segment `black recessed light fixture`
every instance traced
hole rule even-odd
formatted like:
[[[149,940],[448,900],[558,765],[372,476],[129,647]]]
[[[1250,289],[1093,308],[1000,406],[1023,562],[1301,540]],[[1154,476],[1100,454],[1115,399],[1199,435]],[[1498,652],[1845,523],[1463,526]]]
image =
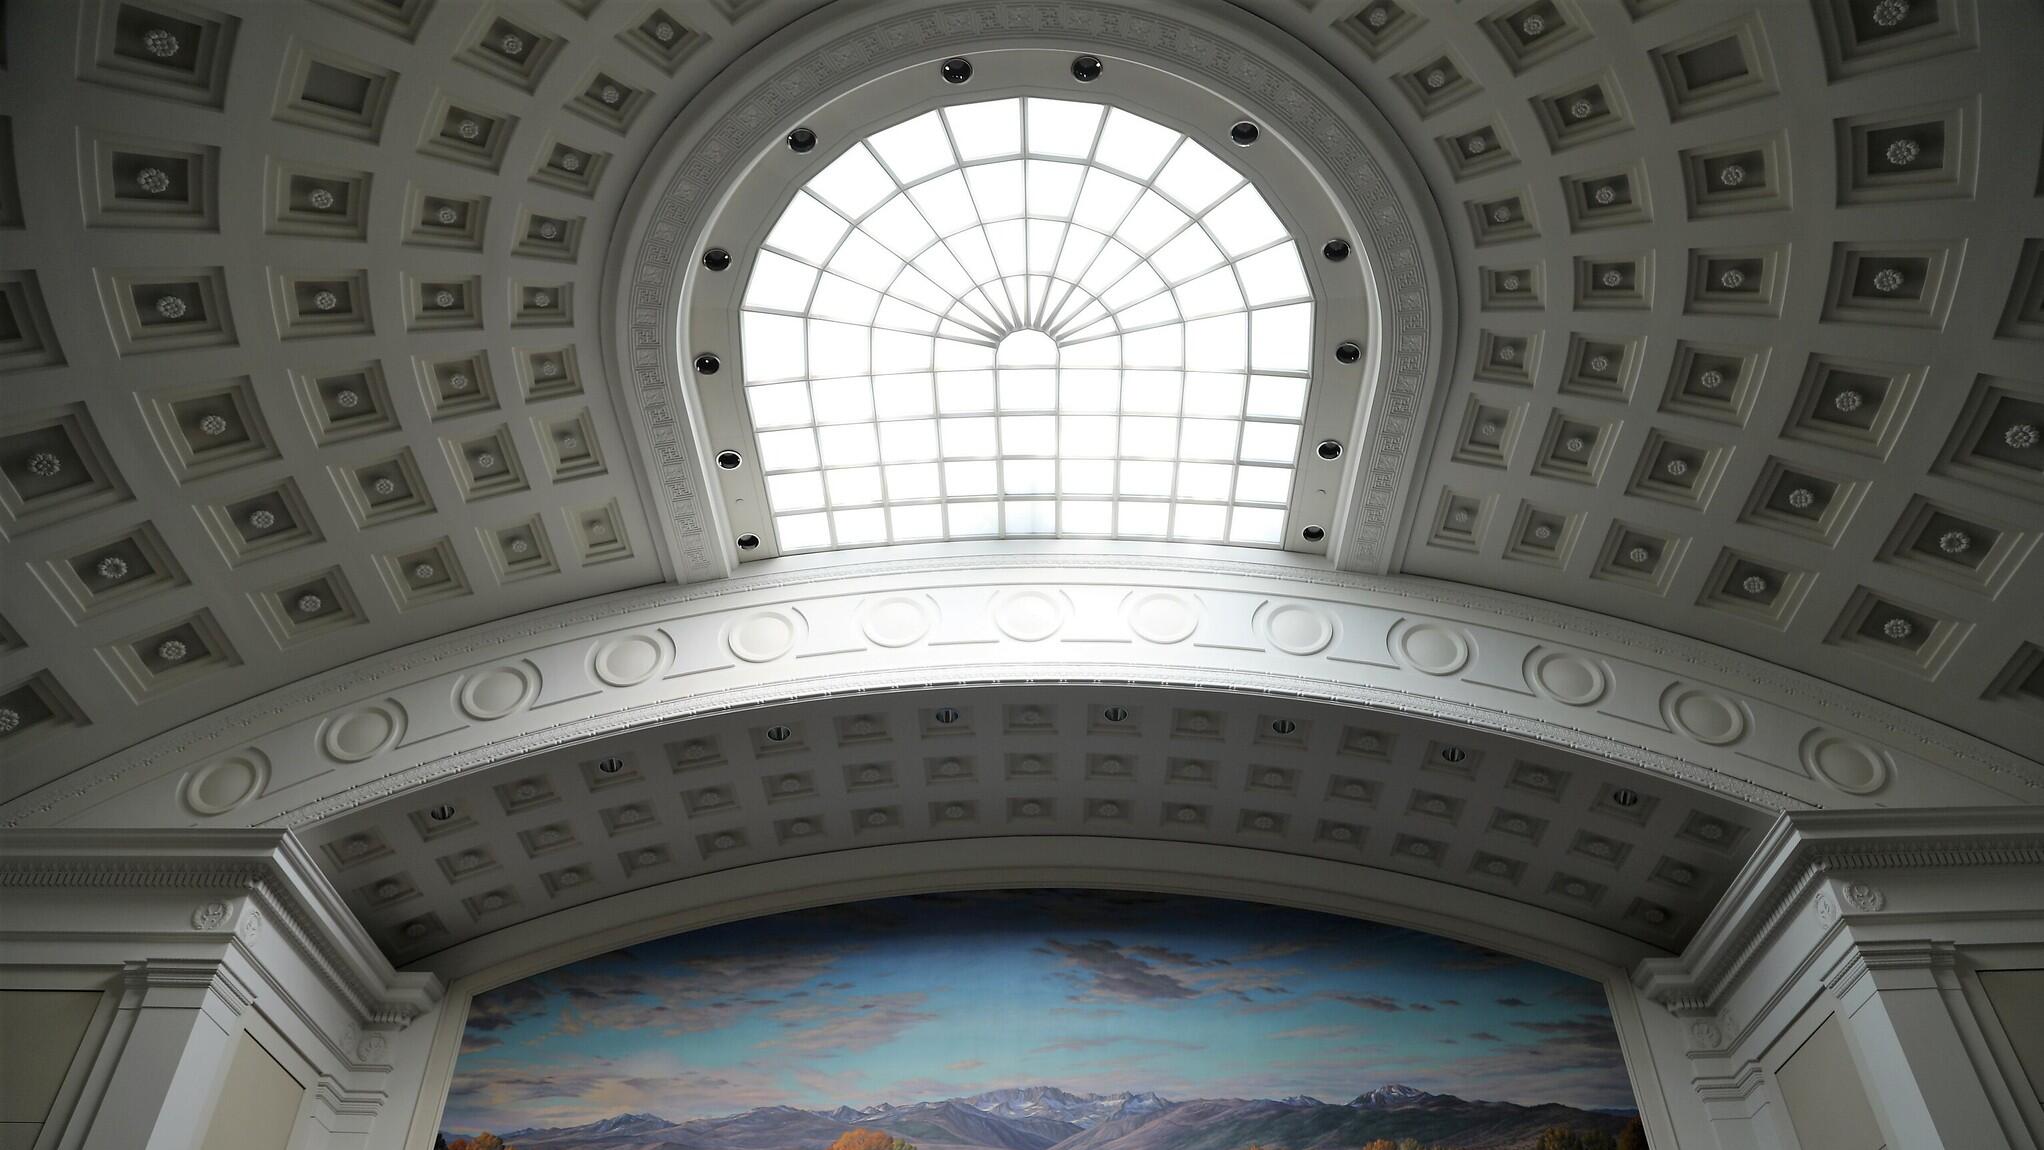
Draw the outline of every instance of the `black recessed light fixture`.
[[[797,127],[788,133],[786,138],[787,146],[793,151],[799,154],[806,153],[814,149],[817,142],[817,137],[814,131],[806,127]]]
[[[1614,804],[1622,808],[1629,808],[1638,804],[1641,796],[1634,790],[1630,788],[1616,788],[1611,795],[1611,799]]]
[[[769,740],[777,742],[782,742],[791,738],[793,731],[785,725],[776,725],[766,730],[766,735]]]
[[[1103,62],[1095,55],[1082,55],[1075,58],[1071,65],[1071,73],[1076,80],[1083,83],[1089,83],[1099,78],[1104,70]]]
[[[1118,706],[1110,706],[1103,711],[1103,716],[1107,721],[1118,723],[1127,719],[1129,713],[1125,708]]]
[[[428,812],[435,821],[445,822],[453,818],[456,813],[456,808],[451,804],[444,803],[435,806]]]
[[[1302,538],[1309,543],[1319,543],[1325,538],[1325,529],[1318,525],[1308,525],[1302,531]]]
[[[1450,745],[1442,748],[1439,753],[1442,760],[1451,763],[1459,763],[1467,759],[1467,753],[1462,747]]]
[[[756,534],[747,533],[739,535],[736,542],[740,550],[754,550],[760,545],[760,539]]]
[[[968,81],[973,73],[973,67],[970,61],[962,57],[953,57],[943,61],[940,67],[940,73],[945,81],[952,84],[962,84]]]
[[[1360,359],[1361,351],[1360,345],[1353,341],[1344,341],[1335,348],[1335,354],[1338,361],[1344,364],[1354,364]]]
[[[716,461],[719,468],[725,470],[734,470],[741,466],[743,461],[742,455],[734,450],[725,450],[719,452],[716,457]]]
[[[626,763],[620,758],[613,756],[602,759],[596,764],[599,771],[606,774],[616,774],[623,770]]]
[[[732,264],[732,257],[727,250],[720,248],[710,248],[702,255],[702,262],[705,268],[714,272],[720,272],[727,269]]]
[[[1335,238],[1327,241],[1323,246],[1323,256],[1331,262],[1340,262],[1346,260],[1351,253],[1351,245],[1345,239]]]
[[[944,707],[934,711],[934,717],[938,723],[947,725],[955,723],[960,719],[960,712],[950,707]]]
[[[697,356],[694,361],[694,367],[697,372],[704,375],[712,375],[717,373],[722,365],[718,356],[712,353],[704,353]]]
[[[1339,459],[1343,452],[1343,446],[1338,440],[1328,439],[1320,442],[1316,448],[1316,453],[1322,460],[1331,461]]]
[[[1245,147],[1252,145],[1256,142],[1260,134],[1258,126],[1253,122],[1245,120],[1236,123],[1231,127],[1229,133],[1231,141],[1238,146]]]
[[[1279,718],[1272,721],[1271,726],[1272,731],[1279,735],[1290,735],[1297,730],[1296,722],[1288,718]]]

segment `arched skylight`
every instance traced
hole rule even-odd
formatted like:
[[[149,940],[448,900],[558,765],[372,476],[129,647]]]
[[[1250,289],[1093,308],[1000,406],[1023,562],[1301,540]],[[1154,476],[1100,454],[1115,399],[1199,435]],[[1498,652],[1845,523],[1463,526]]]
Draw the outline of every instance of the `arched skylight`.
[[[783,553],[894,542],[1006,536],[1106,536],[1281,546],[1308,392],[1313,301],[1295,242],[1255,187],[1200,142],[1116,107],[1023,97],[946,107],[887,129],[854,146],[806,184],[770,230],[742,298],[743,380],[779,546]]]

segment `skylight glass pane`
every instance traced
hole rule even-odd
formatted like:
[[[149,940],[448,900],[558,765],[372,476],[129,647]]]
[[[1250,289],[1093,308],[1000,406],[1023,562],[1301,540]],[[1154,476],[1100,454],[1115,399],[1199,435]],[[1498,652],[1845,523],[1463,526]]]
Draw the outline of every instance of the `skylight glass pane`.
[[[1307,382],[1304,378],[1263,376],[1251,377],[1246,414],[1256,417],[1300,420],[1304,415]]]
[[[810,510],[822,507],[825,501],[822,473],[811,471],[767,476],[767,487],[769,499],[776,508],[786,511]]]
[[[1177,539],[1198,542],[1218,542],[1224,537],[1228,508],[1221,505],[1181,503],[1174,506],[1172,536]]]
[[[1283,504],[1289,500],[1292,471],[1288,468],[1244,466],[1237,470],[1234,498],[1239,502],[1262,504]]]
[[[944,508],[938,504],[899,506],[890,509],[889,517],[895,542],[906,542],[943,539],[944,535]]]
[[[949,235],[977,223],[978,219],[966,187],[964,175],[961,171],[951,171],[909,189],[908,195],[932,228],[940,235]]]
[[[1242,176],[1205,148],[1187,146],[1178,148],[1156,178],[1155,187],[1186,210],[1195,214],[1203,212],[1242,182]]]
[[[1313,289],[1296,243],[1252,183],[1202,143],[1130,113],[1086,102],[1028,98],[985,101],[930,112],[875,134],[823,167],[771,228],[742,294],[740,381],[781,552],[923,540],[1063,534],[1282,546],[1310,385]]]
[[[1150,179],[1181,137],[1177,132],[1119,109],[1113,109],[1108,114],[1100,137],[1097,162],[1141,180]]]
[[[1021,151],[1021,102],[1018,98],[957,106],[943,110],[960,158],[968,162],[992,157],[1016,155]]]
[[[1026,120],[1027,148],[1030,154],[1040,156],[1083,158],[1091,154],[1104,109],[1100,105],[1030,97],[1027,101]]]
[[[744,307],[799,312],[806,306],[818,272],[808,265],[771,251],[762,250],[758,255],[744,296]]]
[[[1243,260],[1235,267],[1241,278],[1243,291],[1251,305],[1257,305],[1307,298],[1310,290],[1296,251],[1289,243],[1267,249]]]
[[[896,191],[896,185],[864,146],[854,146],[810,181],[807,190],[852,219],[861,216]]]
[[[791,551],[813,550],[827,548],[832,545],[827,514],[819,513],[777,516],[775,520],[776,532],[783,549]]]
[[[1307,303],[1282,307],[1262,309],[1252,313],[1252,343],[1251,366],[1264,371],[1305,371],[1310,365],[1311,308]]]
[[[937,235],[923,213],[918,211],[914,200],[908,196],[897,195],[862,221],[861,229],[898,257],[905,260],[913,258],[937,239]]]
[[[1244,185],[1205,215],[1203,220],[1229,255],[1240,256],[1286,237],[1285,228],[1253,185]]]
[[[741,334],[746,382],[800,378],[804,371],[804,320],[759,312],[747,311],[741,316]]]
[[[871,146],[897,180],[907,183],[952,166],[956,161],[938,112],[931,112],[875,134],[870,141]]]
[[[886,518],[884,509],[875,507],[849,511],[839,511],[832,514],[833,527],[840,545],[853,546],[887,542]]]
[[[849,222],[806,192],[798,192],[766,238],[767,246],[783,251],[807,263],[820,265],[835,247],[838,240],[849,228]]]

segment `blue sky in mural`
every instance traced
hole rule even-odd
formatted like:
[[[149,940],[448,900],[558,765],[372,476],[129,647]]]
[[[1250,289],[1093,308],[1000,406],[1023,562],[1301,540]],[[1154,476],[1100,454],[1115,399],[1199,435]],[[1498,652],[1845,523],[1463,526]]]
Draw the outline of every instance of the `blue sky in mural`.
[[[1600,986],[1579,977],[1432,936],[1337,917],[1244,903],[1130,894],[1049,891],[914,897],[825,908],[711,928],[615,952],[482,994],[475,999],[443,1127],[456,1131],[581,1123],[625,1112],[649,1112],[675,1122],[778,1104],[815,1110],[951,1098],[999,1088],[1046,1084],[1081,1093],[1155,1092],[1169,1099],[1317,1097],[1337,1104],[1387,1082],[1474,1099],[1616,1108],[1633,1105]]]

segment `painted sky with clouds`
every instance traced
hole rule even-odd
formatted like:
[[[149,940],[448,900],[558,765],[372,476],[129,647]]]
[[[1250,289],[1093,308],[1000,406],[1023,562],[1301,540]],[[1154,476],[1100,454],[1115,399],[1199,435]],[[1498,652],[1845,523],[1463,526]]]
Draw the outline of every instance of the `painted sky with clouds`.
[[[920,896],[823,908],[715,927],[610,953],[476,996],[442,1127],[457,1131],[579,1124],[631,1110],[683,1121],[776,1104],[816,1109],[949,1098],[1007,1086],[1050,1084],[1075,1092],[1155,1091],[1170,1099],[1310,1095],[1334,1103],[1390,1082],[1471,1098],[1598,1107],[1633,1106],[1601,987],[1580,977],[1428,935],[1322,914],[1238,902],[1118,893],[1049,891]]]

